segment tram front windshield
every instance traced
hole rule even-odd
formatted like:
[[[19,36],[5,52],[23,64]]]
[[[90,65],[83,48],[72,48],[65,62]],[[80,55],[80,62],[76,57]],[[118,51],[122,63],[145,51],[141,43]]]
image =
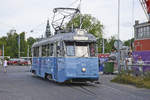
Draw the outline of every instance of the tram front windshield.
[[[84,57],[94,57],[95,55],[96,47],[95,43],[81,42],[66,42],[66,55],[69,56]]]

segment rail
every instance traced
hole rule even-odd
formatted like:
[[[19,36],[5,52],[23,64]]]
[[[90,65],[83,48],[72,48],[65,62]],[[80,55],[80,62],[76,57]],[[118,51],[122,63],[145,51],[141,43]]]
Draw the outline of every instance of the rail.
[[[127,66],[150,66],[150,64],[127,64]],[[123,64],[120,65],[125,66]]]

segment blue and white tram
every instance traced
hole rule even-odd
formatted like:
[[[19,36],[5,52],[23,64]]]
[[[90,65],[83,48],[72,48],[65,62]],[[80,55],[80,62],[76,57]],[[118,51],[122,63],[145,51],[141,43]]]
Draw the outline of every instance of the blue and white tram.
[[[99,73],[98,75],[99,70],[98,65],[98,57],[96,57],[96,39],[93,35],[88,33],[83,30],[79,29],[77,29],[72,32],[67,33],[63,33],[59,32],[58,34],[54,35],[49,38],[44,39],[33,44],[32,49],[32,55],[33,55],[31,72],[41,77],[46,78],[53,80],[57,82],[68,82],[66,81],[73,82],[84,82],[89,81],[93,82],[98,80],[99,78]]]

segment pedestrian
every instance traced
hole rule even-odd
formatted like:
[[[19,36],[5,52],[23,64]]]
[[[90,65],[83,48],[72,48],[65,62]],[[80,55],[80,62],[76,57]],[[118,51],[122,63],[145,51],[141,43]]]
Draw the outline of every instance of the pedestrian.
[[[2,62],[0,58],[0,67],[2,64]]]
[[[133,63],[132,53],[130,52],[129,51],[128,56],[126,59],[126,63],[128,71],[129,70],[131,70],[131,67]]]
[[[144,61],[143,61],[141,56],[139,56],[137,62],[137,64],[142,65],[144,64]]]
[[[141,56],[139,56],[137,62],[137,63],[139,66],[139,70],[143,75],[143,69],[144,61],[143,61]]]
[[[5,74],[7,71],[7,60],[5,59],[3,65]]]
[[[2,60],[0,58],[0,71],[2,69],[3,65],[2,64]]]

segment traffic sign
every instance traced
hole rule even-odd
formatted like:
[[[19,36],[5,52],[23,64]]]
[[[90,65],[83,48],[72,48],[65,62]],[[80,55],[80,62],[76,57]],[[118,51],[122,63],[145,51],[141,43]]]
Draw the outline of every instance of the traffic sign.
[[[119,39],[119,43],[117,39],[114,43],[114,46],[117,50],[118,46],[118,42],[119,44],[119,49],[121,49],[123,45],[122,41],[120,40]]]

